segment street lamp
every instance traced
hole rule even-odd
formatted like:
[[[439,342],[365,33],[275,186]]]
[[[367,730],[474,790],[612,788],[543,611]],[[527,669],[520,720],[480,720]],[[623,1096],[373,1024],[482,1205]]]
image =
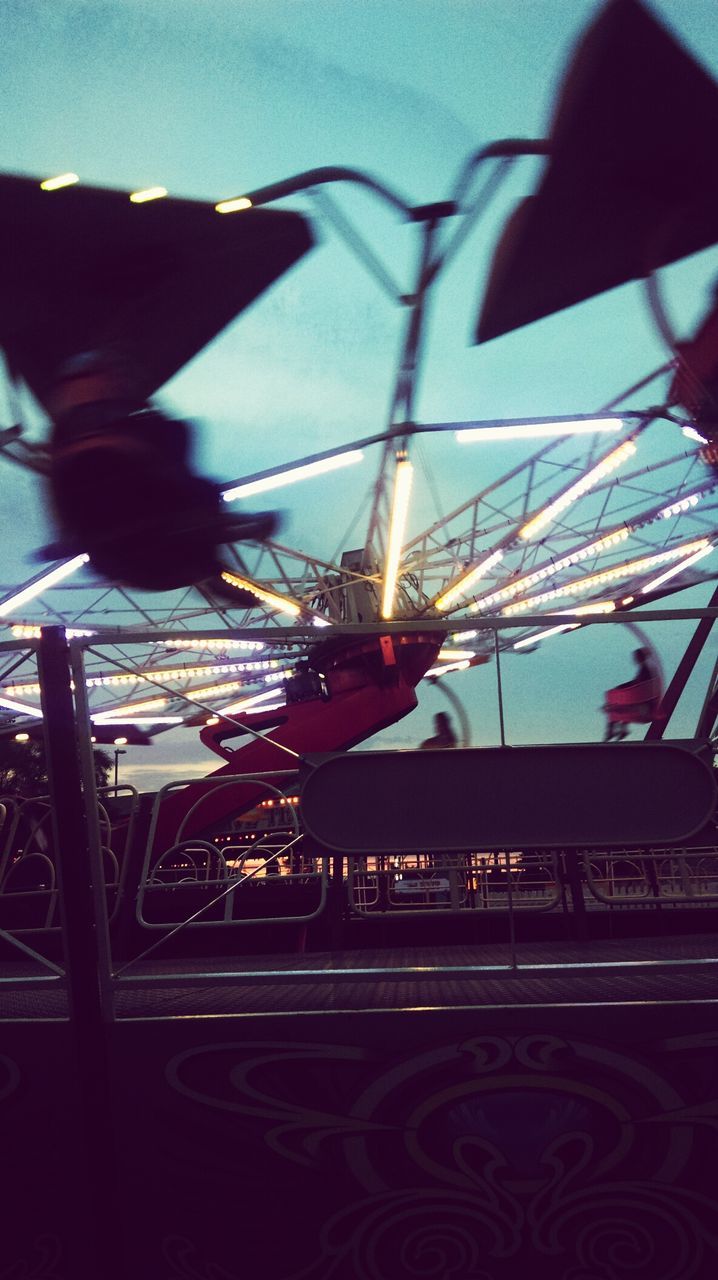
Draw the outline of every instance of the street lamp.
[[[114,753],[114,785],[116,789],[118,786],[118,768],[119,756],[126,754],[126,751],[117,745],[118,744],[127,742],[127,738],[119,738],[114,740],[115,744]]]

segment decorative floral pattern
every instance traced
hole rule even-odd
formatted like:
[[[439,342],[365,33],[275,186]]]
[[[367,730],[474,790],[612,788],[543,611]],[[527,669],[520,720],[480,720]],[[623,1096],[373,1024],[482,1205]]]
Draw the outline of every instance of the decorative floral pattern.
[[[31,1257],[14,1261],[5,1269],[0,1271],[0,1280],[66,1280],[65,1272],[58,1269],[62,1258],[62,1244],[56,1236],[45,1235],[38,1238],[33,1244],[33,1252]]]
[[[533,1034],[514,1037],[482,1035],[386,1060],[354,1046],[274,1043],[215,1044],[184,1052],[167,1064],[167,1080],[187,1100],[232,1114],[277,1155],[341,1185],[345,1195],[323,1223],[313,1262],[284,1271],[286,1280],[511,1280],[542,1262],[556,1280],[703,1280],[718,1266],[718,1239],[711,1229],[717,1206],[687,1175],[698,1127],[718,1123],[717,1103],[689,1103],[666,1073],[655,1070],[655,1050],[646,1056],[597,1041]],[[183,1253],[176,1244],[173,1276],[189,1280],[237,1280],[233,1274],[199,1260],[186,1241]],[[669,1055],[675,1046],[666,1040],[660,1050]]]

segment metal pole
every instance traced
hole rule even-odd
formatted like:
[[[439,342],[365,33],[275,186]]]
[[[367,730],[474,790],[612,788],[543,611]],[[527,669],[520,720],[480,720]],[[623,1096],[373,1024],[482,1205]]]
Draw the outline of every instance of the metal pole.
[[[43,627],[37,655],[44,722],[69,999],[69,1024],[75,1050],[79,1111],[84,1136],[86,1185],[77,1197],[78,1219],[73,1243],[93,1267],[95,1274],[122,1280],[123,1272],[115,1209],[116,1159],[111,1110],[108,1051],[102,1014],[88,828],[78,752],[77,724],[73,701],[68,645],[64,626]]]
[[[78,730],[77,738],[81,776],[85,800],[85,819],[88,843],[91,887],[94,909],[94,921],[97,952],[97,975],[102,1019],[104,1023],[113,1023],[115,1015],[111,952],[106,888],[99,817],[99,804],[96,791],[95,762],[91,739],[91,726],[82,648],[71,642],[69,646]]]
[[[502,687],[498,630],[494,631],[494,645],[496,662],[497,678],[498,708],[499,716],[500,738],[502,747],[506,745],[505,734]]]
[[[703,616],[700,621],[685,651],[661,703],[663,718],[659,721],[654,720],[649,726],[644,740],[654,740],[661,739],[710,634],[714,620],[713,616]],[[707,609],[712,610],[718,603],[718,586],[713,593]]]

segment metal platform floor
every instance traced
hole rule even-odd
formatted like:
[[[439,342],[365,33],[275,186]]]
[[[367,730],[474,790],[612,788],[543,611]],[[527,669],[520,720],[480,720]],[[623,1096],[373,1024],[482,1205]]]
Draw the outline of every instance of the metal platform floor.
[[[116,1017],[122,1020],[397,1010],[698,1003],[718,1002],[718,934],[594,941],[586,944],[546,942],[520,943],[513,953],[509,944],[374,950],[264,956],[162,960],[160,955],[126,966],[115,982]],[[41,978],[39,968],[24,961],[0,965],[0,1020],[66,1019],[69,1011],[62,978]]]

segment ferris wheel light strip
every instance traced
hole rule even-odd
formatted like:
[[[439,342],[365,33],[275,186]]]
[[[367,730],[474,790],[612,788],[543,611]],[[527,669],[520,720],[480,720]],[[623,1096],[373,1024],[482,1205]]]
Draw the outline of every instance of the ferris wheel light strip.
[[[693,427],[688,425],[682,428],[682,434],[686,437],[702,444],[708,443],[707,437],[704,436]]]
[[[265,477],[237,485],[223,492],[222,497],[225,502],[230,502],[240,497],[245,497],[276,489],[308,478],[340,469],[363,461],[364,455],[361,450],[356,449],[332,455],[333,456],[287,469]]]
[[[643,572],[659,564],[694,553],[709,545],[708,539],[701,539],[668,550],[617,565],[609,569],[578,579],[549,591],[532,596],[503,608],[501,612],[507,616],[528,611],[533,607],[581,591],[589,590],[622,577]]]
[[[200,638],[193,639],[178,639],[157,641],[158,644],[171,649],[183,648],[197,650],[222,651],[234,648],[259,651],[266,647],[265,642],[231,639],[204,639]]]
[[[132,685],[142,682],[181,683],[182,681],[213,675],[274,671],[280,664],[277,659],[243,663],[211,664],[194,667],[172,668],[152,668],[147,672],[138,672],[131,674],[121,674],[90,676],[85,681],[87,687],[116,687]],[[40,694],[40,684],[35,682],[5,686],[6,692],[11,695]]]
[[[287,705],[281,701],[277,701],[280,692],[277,688],[272,688],[262,693],[244,698],[221,709],[219,715],[231,715],[242,710],[247,710],[264,703],[273,700],[272,706],[264,709],[270,710],[277,706],[282,706]]]
[[[34,718],[42,718],[42,712],[35,707],[16,702],[3,696],[0,699],[0,706],[4,707],[16,713],[30,716]]]
[[[241,590],[248,590],[259,600],[279,612],[286,613],[293,617],[301,616],[302,610],[300,605],[291,599],[277,595],[259,586],[250,580],[239,576],[229,571],[223,571],[221,577],[225,581]]]
[[[397,463],[388,538],[381,609],[381,617],[386,620],[392,617],[401,550],[407,518],[413,478],[413,466],[407,458],[401,458]]]
[[[109,720],[122,719],[124,724],[126,715],[132,716],[152,711],[167,705],[168,697],[158,697],[140,702],[117,706],[92,713],[92,719],[98,723],[105,723]]]
[[[593,614],[607,614],[615,611],[616,606],[614,601],[591,602],[592,603],[577,607],[558,611],[561,615],[577,616],[581,616]]]
[[[579,622],[561,624],[541,631],[514,643],[512,647],[518,649],[532,645],[542,640],[581,627]],[[593,614],[603,614],[614,612],[616,607],[615,602],[611,601],[596,602],[570,610],[562,610],[561,613],[572,616],[581,616]]]
[[[442,676],[452,671],[463,670],[469,669],[471,664],[468,658],[460,661],[443,663],[430,669],[426,673],[426,677],[435,677]]]
[[[562,570],[603,551],[627,539],[633,530],[633,526],[626,524],[587,544],[568,554],[496,591],[473,602],[470,607],[470,611],[476,611],[482,607],[486,607],[514,597],[535,584],[553,576]]]
[[[441,611],[446,611],[458,597],[467,593],[473,584],[482,577],[503,558],[504,553],[503,549],[497,549],[460,578],[436,599],[435,606]]]
[[[21,624],[14,624],[11,629],[13,634],[16,638],[27,639],[40,638],[42,629],[39,625]],[[93,630],[66,628],[66,635],[68,638],[91,637],[98,634]]]
[[[237,197],[219,202],[214,207],[216,212],[220,214],[227,214],[252,208],[252,201],[247,197]]]
[[[166,197],[168,193],[167,189],[162,186],[154,186],[130,193],[129,198],[132,203],[136,204],[140,204],[149,202]]]
[[[55,585],[75,572],[89,560],[89,556],[83,553],[56,566],[51,570],[4,600],[0,604],[0,617],[5,616],[22,605],[35,598],[45,590]]]
[[[714,544],[710,544],[700,549],[650,582],[644,585],[641,589],[641,594],[646,594],[651,591],[664,584],[668,580],[682,572],[691,565],[710,553],[714,548]]]
[[[582,418],[562,420],[508,423],[504,425],[494,424],[456,430],[455,437],[458,443],[468,443],[568,436],[601,432],[619,432],[624,424],[622,417],[601,417],[599,418]]]
[[[543,640],[566,632],[580,627],[581,623],[567,623],[545,629],[530,636],[521,639],[513,644],[513,649],[519,649],[531,646]]]
[[[127,725],[142,727],[149,727],[159,724],[180,724],[184,723],[181,715],[160,715],[156,716],[123,716],[116,719],[112,718],[100,718],[91,715],[91,721],[101,727],[110,726],[123,727]]]
[[[74,184],[79,182],[79,176],[73,172],[67,172],[44,180],[39,184],[41,189],[45,191],[54,191]]]
[[[666,519],[678,514],[681,514],[698,504],[705,495],[705,491],[699,491],[685,496],[676,500],[659,511],[658,518]]]
[[[630,439],[625,441],[593,467],[542,510],[532,517],[518,532],[518,537],[528,540],[553,520],[631,456],[636,453],[636,444]]]

